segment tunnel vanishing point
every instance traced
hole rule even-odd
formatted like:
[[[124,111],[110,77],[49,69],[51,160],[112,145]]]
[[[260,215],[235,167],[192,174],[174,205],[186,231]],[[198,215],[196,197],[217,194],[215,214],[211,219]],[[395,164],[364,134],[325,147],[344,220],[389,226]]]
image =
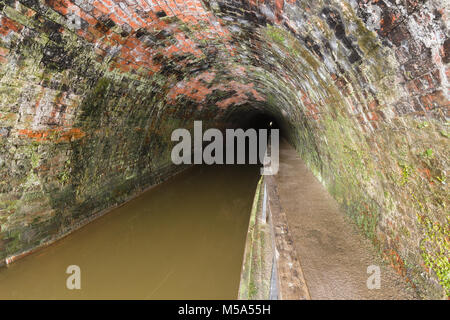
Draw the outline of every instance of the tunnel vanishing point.
[[[177,128],[192,128],[194,120],[202,120],[205,127],[227,128],[240,126],[261,114],[277,120],[283,135],[386,261],[425,298],[444,298],[450,295],[448,183],[449,133],[448,121],[450,64],[449,5],[444,0],[45,0],[0,0],[0,264],[8,263],[18,256],[58,238],[150,186],[158,183],[184,169],[171,163],[171,132]]]

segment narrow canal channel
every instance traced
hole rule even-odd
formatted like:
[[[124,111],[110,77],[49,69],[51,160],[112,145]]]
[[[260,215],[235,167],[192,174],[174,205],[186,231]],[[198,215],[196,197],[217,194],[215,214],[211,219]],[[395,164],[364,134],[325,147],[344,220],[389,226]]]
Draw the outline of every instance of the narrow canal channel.
[[[138,197],[78,230],[52,245],[26,257],[0,270],[0,299],[28,299],[32,298],[47,299],[90,299],[94,298],[155,299],[235,299],[237,296],[246,235],[253,198],[259,175],[259,166],[244,165],[224,166],[197,166],[142,194]],[[67,290],[66,285],[68,265],[78,265],[81,270],[81,290]]]

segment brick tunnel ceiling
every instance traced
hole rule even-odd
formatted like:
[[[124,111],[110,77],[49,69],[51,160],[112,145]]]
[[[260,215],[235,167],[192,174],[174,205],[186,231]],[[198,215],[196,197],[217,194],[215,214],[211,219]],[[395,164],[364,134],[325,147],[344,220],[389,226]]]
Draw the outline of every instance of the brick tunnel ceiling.
[[[435,274],[428,277],[443,282],[442,267],[433,267],[443,258],[438,240],[430,240],[426,249],[407,249],[422,238],[428,220],[449,227],[445,213],[446,189],[437,179],[445,179],[448,138],[447,132],[449,59],[448,14],[445,1],[385,0],[295,0],[213,0],[5,0],[0,3],[0,74],[1,78],[0,133],[1,172],[0,225],[0,258],[19,252],[66,230],[94,212],[120,202],[131,194],[176,172],[170,161],[170,132],[177,127],[193,127],[193,119],[204,121],[204,127],[226,127],[259,113],[271,115],[285,130],[286,136],[313,171],[389,259],[403,259],[422,270],[424,255]],[[425,218],[417,222],[417,210]]]
[[[40,0],[15,1],[7,0],[2,19],[1,35],[5,43],[17,41],[17,34],[22,33],[24,51],[36,32],[49,36],[33,40],[44,46],[40,63],[50,73],[59,72],[65,81],[45,78],[40,83],[44,89],[62,85],[59,96],[61,106],[95,86],[94,95],[113,90],[107,82],[113,77],[115,83],[121,82],[123,87],[140,93],[141,99],[152,99],[167,108],[172,106],[186,117],[223,119],[224,114],[247,112],[249,107],[293,120],[300,100],[303,114],[316,119],[328,108],[334,115],[345,113],[357,117],[363,130],[376,130],[378,120],[414,112],[422,113],[446,103],[446,93],[438,90],[422,97],[416,90],[414,82],[409,82],[403,96],[394,94],[400,82],[414,79],[429,71],[429,85],[443,84],[446,77],[444,63],[448,56],[448,41],[444,42],[446,27],[442,18],[443,9],[432,1],[287,1],[281,0],[261,2],[256,1],[86,0]],[[55,109],[48,120],[45,113],[33,121],[33,130],[21,134],[32,135],[49,125],[61,128],[70,122],[62,116],[65,110]],[[81,121],[103,111],[95,104],[82,109]],[[85,135],[81,130],[65,135],[69,138]],[[433,32],[431,39],[419,39],[427,32]],[[17,65],[24,63],[23,58],[17,57]],[[437,110],[433,116],[443,116]],[[418,97],[409,100],[411,94]]]

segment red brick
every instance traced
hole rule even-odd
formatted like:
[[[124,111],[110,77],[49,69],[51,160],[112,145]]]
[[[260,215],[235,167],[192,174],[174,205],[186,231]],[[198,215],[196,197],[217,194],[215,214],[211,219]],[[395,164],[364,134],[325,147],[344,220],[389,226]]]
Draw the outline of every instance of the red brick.
[[[108,14],[110,10],[104,5],[99,1],[97,0],[93,2],[93,6],[105,14]]]
[[[3,57],[7,56],[10,50],[6,48],[0,47],[0,56],[5,56]]]
[[[407,83],[406,85],[408,90],[411,94],[416,94],[420,91],[416,83],[417,82],[413,80],[408,82]]]
[[[70,4],[70,2],[66,0],[45,0],[46,3],[56,11],[64,15],[67,15],[68,11],[68,8]]]
[[[435,107],[449,106],[449,100],[446,99],[444,94],[441,89],[436,91],[430,94],[422,96],[420,99],[425,109],[429,110]]]
[[[19,30],[22,30],[23,26],[20,24],[12,20],[5,16],[3,16],[1,20],[1,24],[8,29],[9,29],[17,33],[21,31]]]

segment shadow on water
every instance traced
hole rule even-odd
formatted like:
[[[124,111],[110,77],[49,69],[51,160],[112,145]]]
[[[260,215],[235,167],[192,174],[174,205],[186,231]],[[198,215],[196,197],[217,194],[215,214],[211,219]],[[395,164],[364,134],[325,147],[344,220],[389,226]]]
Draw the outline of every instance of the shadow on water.
[[[237,295],[248,221],[259,172],[259,165],[206,166],[193,167],[159,186],[150,190],[52,245],[20,260],[6,268],[0,269],[0,298],[83,299],[97,298],[152,299],[235,299]],[[78,265],[81,270],[81,290],[67,290],[65,269],[70,265]]]

